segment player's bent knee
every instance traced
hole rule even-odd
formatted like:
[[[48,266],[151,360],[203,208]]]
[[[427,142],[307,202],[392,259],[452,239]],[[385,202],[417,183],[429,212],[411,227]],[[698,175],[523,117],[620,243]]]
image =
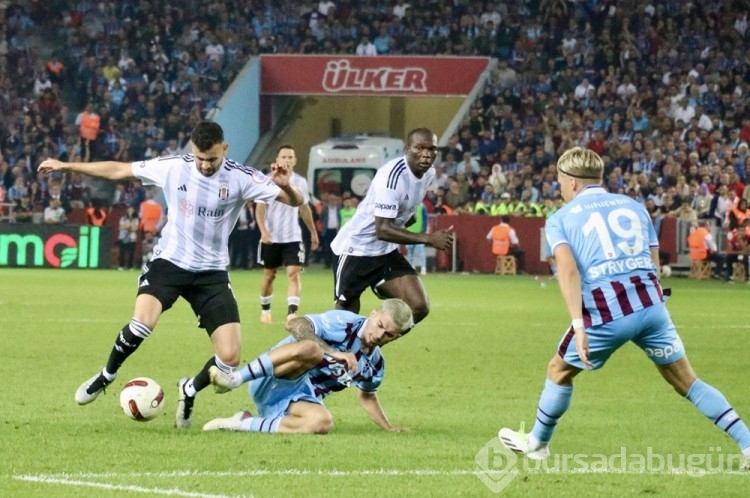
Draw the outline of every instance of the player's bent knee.
[[[310,417],[307,428],[308,428],[309,433],[316,434],[326,434],[330,433],[333,427],[333,418],[330,412],[324,409],[316,411],[315,415]]]
[[[240,363],[240,355],[239,350],[235,352],[231,353],[230,352],[220,353],[217,354],[218,359],[223,363],[231,367],[237,367]]]
[[[311,340],[302,340],[297,343],[297,351],[296,355],[298,359],[313,366],[318,364],[323,359],[324,353],[323,349],[318,344]]]
[[[549,362],[547,366],[547,379],[558,385],[564,386],[565,385],[571,385],[575,376],[580,371],[565,362],[559,355],[555,354]]]

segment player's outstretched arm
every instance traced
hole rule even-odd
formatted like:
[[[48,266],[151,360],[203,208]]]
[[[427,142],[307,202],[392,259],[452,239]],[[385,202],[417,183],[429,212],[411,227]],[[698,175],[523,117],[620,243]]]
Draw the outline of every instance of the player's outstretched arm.
[[[91,176],[113,180],[120,180],[134,178],[132,172],[131,163],[127,162],[106,161],[85,163],[86,162],[64,162],[53,159],[48,159],[39,164],[38,171],[42,173],[49,173],[53,171],[70,171],[85,174]]]
[[[383,410],[376,392],[369,393],[358,389],[358,400],[360,404],[367,413],[370,418],[380,427],[385,430],[392,432],[410,432],[410,429],[405,427],[396,427],[390,424]]]

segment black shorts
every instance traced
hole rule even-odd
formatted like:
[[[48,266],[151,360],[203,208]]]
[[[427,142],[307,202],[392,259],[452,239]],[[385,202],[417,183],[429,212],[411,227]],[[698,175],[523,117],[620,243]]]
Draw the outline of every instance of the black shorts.
[[[338,257],[334,269],[334,300],[349,302],[357,300],[368,285],[379,298],[376,286],[383,282],[406,275],[416,275],[416,271],[397,249],[392,252],[381,256],[358,256],[342,255]]]
[[[210,336],[215,329],[224,324],[240,322],[238,306],[229,281],[229,277],[226,271],[218,270],[195,272],[185,270],[164,259],[156,259],[147,264],[145,271],[139,277],[137,295],[146,294],[156,297],[162,305],[162,312],[168,310],[181,295],[190,305],[199,320],[198,326],[206,330]]]
[[[265,244],[261,242],[260,259],[260,263],[267,269],[275,269],[284,266],[303,266],[305,261],[305,249],[303,244],[300,240],[299,242],[279,243]]]

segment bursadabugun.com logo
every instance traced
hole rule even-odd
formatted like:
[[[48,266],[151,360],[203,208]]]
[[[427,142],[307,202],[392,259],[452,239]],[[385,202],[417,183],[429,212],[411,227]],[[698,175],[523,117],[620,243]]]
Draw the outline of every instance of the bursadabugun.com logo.
[[[512,482],[519,472],[518,466],[519,458],[514,452],[506,448],[496,436],[482,447],[476,455],[475,460],[477,467],[476,474],[481,481],[494,493],[499,493]]]
[[[494,493],[500,493],[512,482],[519,473],[582,474],[645,474],[686,475],[692,477],[700,477],[706,475],[739,473],[745,458],[740,454],[724,454],[721,447],[709,447],[707,453],[697,454],[662,454],[654,452],[653,448],[647,447],[645,452],[630,452],[623,446],[617,454],[576,454],[554,453],[544,460],[534,460],[518,456],[513,452],[504,447],[498,438],[493,438],[474,456],[477,464],[476,476]]]

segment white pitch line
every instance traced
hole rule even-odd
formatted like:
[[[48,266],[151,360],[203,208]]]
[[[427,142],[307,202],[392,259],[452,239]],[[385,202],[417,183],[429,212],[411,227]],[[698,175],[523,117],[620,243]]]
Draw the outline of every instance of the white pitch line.
[[[416,469],[407,470],[399,469],[363,469],[359,470],[317,469],[294,469],[272,470],[256,469],[254,470],[222,471],[180,470],[157,472],[110,473],[77,473],[43,474],[27,476],[14,476],[14,478],[59,479],[67,480],[74,479],[145,478],[206,477],[251,477],[274,476],[315,476],[338,477],[387,476],[401,477],[406,476],[465,476],[485,474],[506,474],[507,470],[464,470]],[[747,471],[731,470],[702,470],[697,468],[691,471],[678,468],[649,471],[604,469],[602,470],[587,468],[564,470],[553,468],[525,469],[521,466],[517,468],[520,474],[593,475],[600,474],[623,475],[749,475]]]
[[[134,485],[121,485],[80,480],[63,478],[56,478],[51,476],[39,475],[15,475],[14,479],[30,482],[64,485],[78,487],[88,487],[119,491],[150,494],[151,495],[160,495],[175,496],[193,498],[244,498],[237,495],[230,495],[203,493],[186,491],[175,488],[170,489],[160,488],[146,487]]]

